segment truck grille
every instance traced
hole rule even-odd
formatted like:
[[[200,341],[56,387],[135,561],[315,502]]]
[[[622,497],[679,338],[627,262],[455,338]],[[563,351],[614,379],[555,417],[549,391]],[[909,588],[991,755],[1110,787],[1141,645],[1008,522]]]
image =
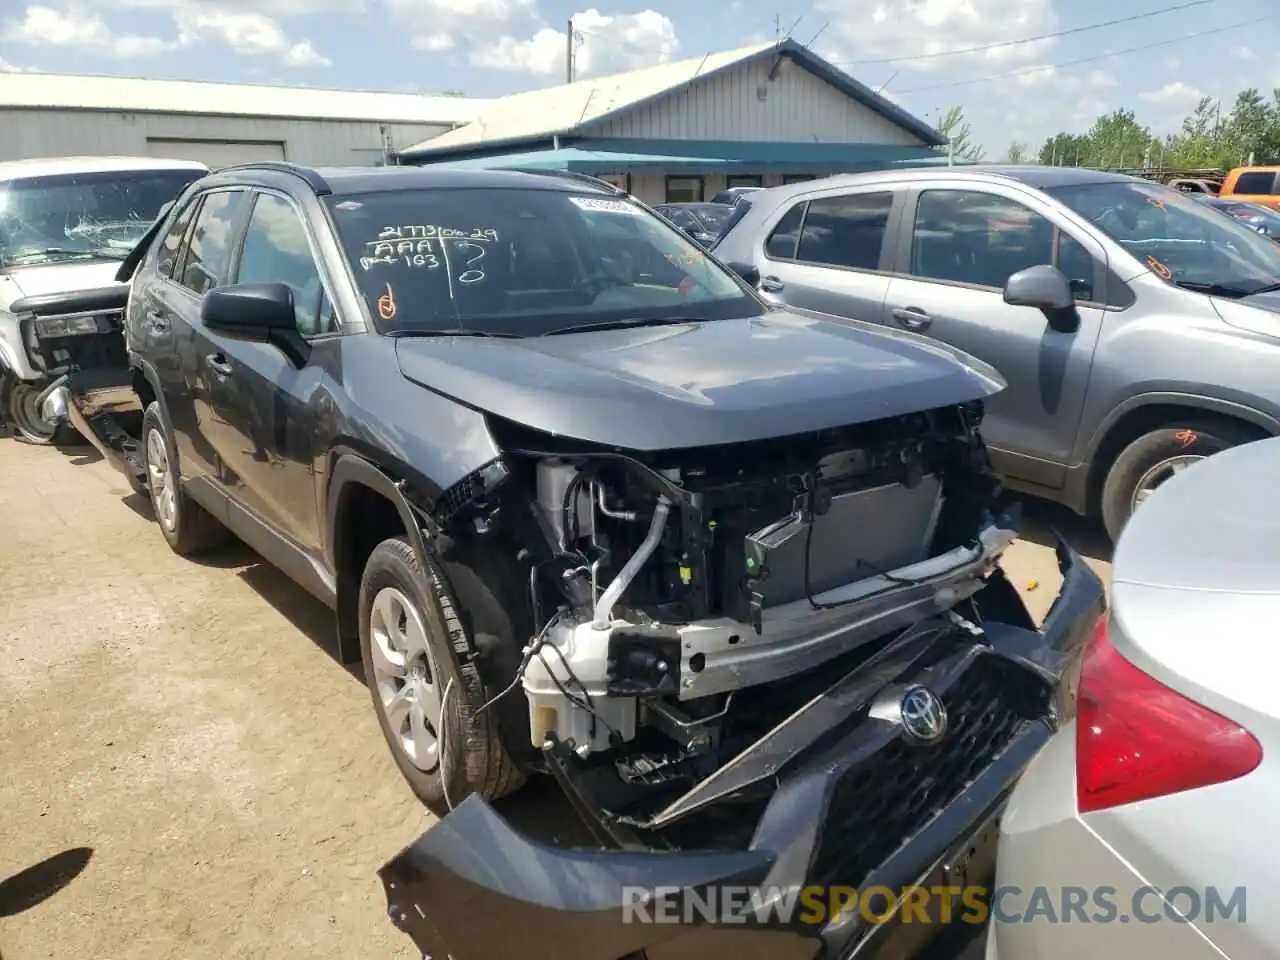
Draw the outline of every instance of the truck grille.
[[[896,732],[877,752],[849,770],[837,784],[829,808],[810,882],[856,886],[966,788],[991,762],[1025,724],[1048,709],[1046,701],[1026,672],[991,655],[978,656],[942,696],[951,726],[943,742],[929,748],[907,743]]]

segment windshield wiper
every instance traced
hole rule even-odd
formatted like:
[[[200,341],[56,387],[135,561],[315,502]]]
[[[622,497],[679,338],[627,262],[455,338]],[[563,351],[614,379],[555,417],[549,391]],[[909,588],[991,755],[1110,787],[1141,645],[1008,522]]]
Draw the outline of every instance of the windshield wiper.
[[[699,322],[697,318],[683,317],[673,318],[635,318],[619,320],[598,321],[556,328],[545,333],[541,336],[550,336],[595,331],[617,330],[642,327],[659,326]]]
[[[1259,291],[1249,290],[1227,284],[1190,281],[1180,281],[1172,281],[1178,287],[1213,296],[1219,296],[1231,298],[1243,298]]]
[[[9,262],[14,263],[24,262],[36,258],[59,256],[94,257],[98,258],[123,260],[127,255],[129,251],[110,250],[92,250],[48,247],[38,250],[26,251],[9,257]]]
[[[1274,282],[1248,291],[1247,296],[1252,296],[1256,294],[1265,294],[1280,291],[1280,282]]]
[[[502,331],[490,331],[462,328],[447,328],[445,329],[425,329],[397,330],[388,332],[387,336],[395,338],[467,337],[515,339],[524,338],[519,334]]]

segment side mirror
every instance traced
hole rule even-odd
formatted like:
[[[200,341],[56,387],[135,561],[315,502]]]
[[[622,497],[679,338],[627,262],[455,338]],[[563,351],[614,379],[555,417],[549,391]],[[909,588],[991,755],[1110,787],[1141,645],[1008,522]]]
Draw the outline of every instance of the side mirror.
[[[742,263],[731,263],[726,264],[728,268],[736,274],[745,282],[754,288],[760,281],[760,271],[755,265]]]
[[[1079,329],[1080,322],[1069,281],[1061,271],[1050,265],[1036,265],[1015,273],[1008,278],[1003,293],[1003,301],[1011,305],[1032,307],[1041,310],[1046,316],[1050,328],[1057,332],[1072,333]]]
[[[248,283],[212,289],[206,296],[201,311],[202,322],[208,328],[239,339],[266,342],[282,334],[296,332],[296,319],[292,289],[284,283]]]

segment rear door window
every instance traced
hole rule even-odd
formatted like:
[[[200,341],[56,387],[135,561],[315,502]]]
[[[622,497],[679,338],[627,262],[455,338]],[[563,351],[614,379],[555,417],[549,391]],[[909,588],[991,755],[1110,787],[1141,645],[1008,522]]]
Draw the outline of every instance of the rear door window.
[[[158,272],[163,276],[171,279],[175,277],[175,271],[180,261],[180,254],[193,216],[200,203],[200,199],[196,198],[189,202],[172,221],[160,244],[156,262]]]
[[[1237,194],[1258,195],[1275,195],[1275,186],[1276,174],[1272,172],[1255,171],[1242,173],[1239,177],[1232,191]]]
[[[823,198],[810,201],[804,220],[796,258],[802,262],[861,270],[879,270],[893,199],[892,191],[884,191]]]
[[[776,225],[765,242],[765,255],[773,259],[792,260],[796,258],[796,253],[806,205],[803,201],[793,206]]]

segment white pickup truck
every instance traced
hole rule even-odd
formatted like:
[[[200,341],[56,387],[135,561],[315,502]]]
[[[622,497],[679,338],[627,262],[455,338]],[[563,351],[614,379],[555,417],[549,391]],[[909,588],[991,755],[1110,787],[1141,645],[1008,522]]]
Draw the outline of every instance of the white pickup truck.
[[[97,351],[123,347],[121,337],[94,336],[119,331],[119,309],[91,309],[95,298],[87,297],[85,311],[43,317],[28,307],[65,294],[110,290],[119,286],[114,273],[163,208],[191,182],[208,172],[204,165],[191,161],[127,157],[81,157],[0,162],[0,424],[7,420],[18,436],[31,443],[49,444],[57,440],[60,416],[47,405],[61,378],[85,365],[101,364]]]

